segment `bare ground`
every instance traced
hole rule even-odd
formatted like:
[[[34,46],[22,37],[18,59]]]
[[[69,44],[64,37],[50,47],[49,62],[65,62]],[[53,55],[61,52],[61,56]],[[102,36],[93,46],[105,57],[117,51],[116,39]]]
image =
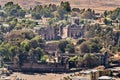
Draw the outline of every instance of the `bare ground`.
[[[64,79],[62,78],[70,75],[71,74],[67,74],[65,73],[61,74],[49,73],[37,74],[38,73],[34,74],[28,74],[18,73],[16,72],[12,74],[11,77],[14,76],[18,76],[16,77],[20,79],[24,80],[22,79],[27,80],[57,80]]]

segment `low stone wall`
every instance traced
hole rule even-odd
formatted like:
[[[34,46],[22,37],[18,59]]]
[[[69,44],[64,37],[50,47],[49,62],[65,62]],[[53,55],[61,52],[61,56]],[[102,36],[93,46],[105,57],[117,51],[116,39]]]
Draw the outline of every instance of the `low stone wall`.
[[[57,64],[53,63],[46,63],[48,64],[44,63],[31,63],[33,64],[29,63],[24,63],[23,66],[19,67],[15,67],[14,65],[11,65],[10,68],[11,69],[14,71],[18,71],[29,72],[66,72],[70,70],[68,69],[66,69],[65,65],[63,65],[56,63]]]

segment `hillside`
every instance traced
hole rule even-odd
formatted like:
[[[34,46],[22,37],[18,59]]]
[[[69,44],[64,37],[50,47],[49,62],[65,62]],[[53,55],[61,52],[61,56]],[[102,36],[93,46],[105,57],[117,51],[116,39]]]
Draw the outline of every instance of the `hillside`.
[[[99,12],[106,10],[111,10],[117,7],[120,7],[120,1],[118,0],[63,0],[63,1],[69,1],[70,2],[72,7],[86,8],[90,8],[88,7],[95,9],[97,11],[101,11]],[[59,4],[62,0],[4,0],[0,0],[0,5],[2,5],[6,3],[7,2],[12,1],[19,4],[24,8],[28,8],[27,9],[36,5],[40,5],[39,4],[43,5],[51,3],[58,4]]]

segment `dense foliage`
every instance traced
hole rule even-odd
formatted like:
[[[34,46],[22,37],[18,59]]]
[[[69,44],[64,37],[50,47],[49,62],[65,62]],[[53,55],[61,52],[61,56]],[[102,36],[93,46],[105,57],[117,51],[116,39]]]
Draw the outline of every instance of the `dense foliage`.
[[[67,40],[67,38],[62,40],[58,40],[58,48],[58,52],[63,53],[79,54],[84,53],[102,53],[104,49],[112,53],[113,52],[119,52],[120,50],[120,25],[118,25],[118,20],[120,20],[120,8],[118,8],[112,11],[105,11],[102,15],[100,19],[101,20],[103,21],[104,25],[96,24],[94,21],[95,17],[96,18],[94,10],[90,9],[85,10],[85,9],[74,8],[72,9],[69,2],[61,2],[60,5],[51,4],[47,5],[36,5],[35,7],[31,8],[28,10],[23,9],[22,7],[17,4],[14,4],[13,2],[9,2],[4,5],[5,6],[0,6],[0,52],[1,56],[3,56],[5,61],[12,61],[15,56],[18,56],[20,60],[18,63],[22,65],[23,60],[27,60],[26,56],[28,56],[35,61],[40,61],[45,62],[48,57],[49,57],[45,52],[43,49],[43,45],[45,45],[46,41],[39,35],[35,32],[34,28],[39,28],[43,27],[50,26],[54,27],[56,35],[57,34],[59,34],[59,28],[63,28],[67,25],[72,25],[71,18],[76,17],[80,18],[80,19],[77,24],[83,25],[85,26],[84,31],[84,38],[75,39],[71,39]],[[84,67],[88,67],[88,66],[92,67],[96,66],[100,64],[97,56],[89,54],[87,54],[83,56],[83,58],[76,56],[68,58],[70,62],[78,61],[78,66],[80,65],[84,65]],[[117,21],[117,26],[113,24],[112,25],[113,20]],[[63,39],[59,36],[58,35],[59,39]]]
[[[7,15],[17,17],[19,17],[23,18],[24,17],[26,13],[25,10],[24,10],[17,4],[13,4],[13,2],[9,2],[5,4],[3,8],[7,14]]]

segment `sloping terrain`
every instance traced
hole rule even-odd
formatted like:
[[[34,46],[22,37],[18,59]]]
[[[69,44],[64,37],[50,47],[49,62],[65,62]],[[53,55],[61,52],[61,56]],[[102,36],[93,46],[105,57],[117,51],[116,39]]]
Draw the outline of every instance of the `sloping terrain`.
[[[15,3],[21,4],[20,5],[24,8],[30,9],[28,8],[32,7],[36,5],[41,5],[39,4],[44,5],[52,3],[57,4],[58,4],[62,1],[69,1],[70,2],[72,7],[87,8],[92,8],[96,10],[97,11],[111,10],[117,7],[120,7],[120,0],[0,0],[0,4],[3,5],[7,2],[12,1]]]

